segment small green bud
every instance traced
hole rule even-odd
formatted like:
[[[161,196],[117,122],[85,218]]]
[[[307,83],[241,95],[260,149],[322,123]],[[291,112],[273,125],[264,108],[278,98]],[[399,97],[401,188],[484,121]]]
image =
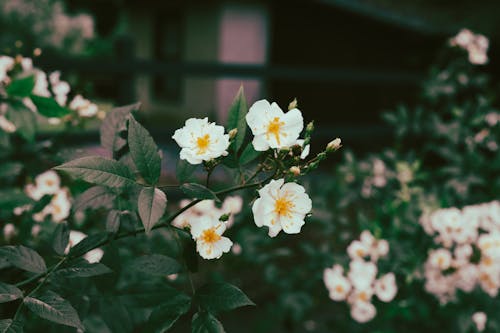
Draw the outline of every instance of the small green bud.
[[[293,101],[289,103],[288,110],[291,110],[297,108],[298,104],[297,100],[295,97]]]
[[[229,134],[229,140],[231,140],[235,138],[237,134],[238,131],[237,128],[233,128],[235,129],[230,130],[228,134]]]
[[[310,133],[309,134],[313,132],[314,128],[314,123],[312,120],[306,127],[306,133]]]
[[[295,176],[299,176],[301,172],[300,168],[297,166],[293,166],[288,170]]]
[[[230,214],[225,214],[221,216],[220,216],[219,220],[223,222],[225,222],[229,220]]]

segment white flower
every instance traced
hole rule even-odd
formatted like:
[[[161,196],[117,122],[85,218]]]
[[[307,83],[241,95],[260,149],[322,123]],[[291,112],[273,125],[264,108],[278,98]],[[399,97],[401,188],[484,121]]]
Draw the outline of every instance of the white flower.
[[[43,195],[48,194],[54,194],[58,192],[60,188],[60,179],[57,173],[53,170],[49,170],[39,175],[35,179],[35,184],[39,191],[43,193]]]
[[[224,127],[208,122],[208,118],[200,119],[193,118],[186,120],[184,128],[177,129],[172,137],[181,148],[180,159],[186,160],[191,164],[199,164],[203,161],[207,161],[221,156],[225,156],[228,154],[227,149],[230,143],[228,134],[224,134]]]
[[[50,97],[51,95],[48,89],[48,85],[47,76],[43,71],[37,69],[33,72],[35,72],[35,85],[32,92],[35,96],[36,95],[44,97]]]
[[[356,240],[352,242],[351,242],[347,249],[347,252],[350,258],[354,260],[357,259],[361,259],[369,255],[370,247],[361,241]]]
[[[225,223],[213,218],[207,216],[202,216],[191,221],[191,235],[196,241],[197,252],[205,259],[217,259],[221,257],[223,253],[229,252],[233,243],[229,238],[221,236],[226,229]]]
[[[219,217],[224,214],[229,214],[229,218],[226,222],[227,229],[233,225],[234,221],[234,215],[240,213],[243,207],[243,199],[239,196],[229,196],[225,198],[221,208],[221,213]]]
[[[252,207],[255,224],[259,227],[266,226],[270,229],[268,233],[270,237],[275,237],[282,229],[285,233],[294,234],[301,232],[301,227],[305,224],[304,219],[306,215],[312,208],[312,202],[302,186],[292,182],[285,184],[283,178],[278,180],[273,180],[259,191],[260,198],[255,201]]]
[[[430,251],[428,260],[429,260],[430,265],[435,268],[437,268],[441,270],[445,270],[449,268],[450,267],[452,262],[452,258],[451,253],[447,249],[441,248],[436,250]]]
[[[369,286],[367,286],[363,289],[357,289],[355,288],[349,296],[347,301],[350,305],[354,304],[358,302],[370,302],[372,298],[374,291],[370,284]]]
[[[360,323],[365,323],[373,319],[376,315],[376,309],[374,305],[369,302],[364,302],[360,301],[355,303],[351,306],[351,317],[355,320]]]
[[[472,315],[472,320],[476,326],[476,329],[480,332],[484,331],[484,330],[486,326],[487,319],[487,315],[483,312],[477,312]]]
[[[350,262],[349,269],[348,277],[353,285],[357,290],[365,290],[371,286],[375,279],[377,272],[377,267],[374,263],[370,262],[366,262],[358,259],[359,260],[353,260]]]
[[[388,273],[383,276],[376,281],[374,287],[375,293],[380,300],[384,302],[388,302],[392,301],[395,296],[397,292],[397,287],[394,273]]]
[[[485,64],[488,62],[487,52],[489,47],[489,40],[483,35],[479,34],[475,34],[467,29],[462,29],[457,35],[450,40],[450,46],[457,46],[467,51],[468,53],[469,60],[472,64],[476,64],[480,65]]]
[[[87,237],[87,235],[79,231],[71,230],[70,232],[68,245],[65,250],[65,254],[69,253],[70,249]],[[95,263],[99,262],[102,258],[104,254],[103,250],[99,248],[96,248],[86,253],[83,257],[85,259],[90,263]]]
[[[4,81],[7,77],[7,72],[11,70],[14,66],[15,62],[13,58],[8,56],[0,56],[0,83]]]
[[[16,230],[15,226],[11,223],[9,223],[5,225],[3,229],[3,234],[4,238],[8,243],[16,234]]]
[[[248,125],[252,131],[254,138],[252,143],[256,151],[265,151],[271,148],[284,148],[292,146],[295,144],[303,128],[303,118],[301,112],[295,108],[285,113],[280,108],[275,102],[271,104],[266,100],[259,100],[251,106],[246,116],[246,120]]]
[[[96,104],[92,103],[88,100],[84,98],[80,95],[76,95],[70,103],[69,108],[76,111],[80,117],[87,117],[87,118],[95,116],[98,112],[98,108]]]
[[[49,76],[49,80],[51,84],[52,90],[55,96],[55,99],[59,105],[63,106],[66,105],[67,99],[67,95],[70,91],[70,87],[68,83],[65,81],[60,80],[60,72],[58,71],[54,71],[56,72],[52,72]]]
[[[323,274],[323,278],[325,285],[329,291],[329,296],[332,300],[337,301],[342,301],[346,299],[351,289],[351,284],[348,279],[343,276],[343,272],[342,268],[338,265],[334,265],[334,267],[325,269]]]

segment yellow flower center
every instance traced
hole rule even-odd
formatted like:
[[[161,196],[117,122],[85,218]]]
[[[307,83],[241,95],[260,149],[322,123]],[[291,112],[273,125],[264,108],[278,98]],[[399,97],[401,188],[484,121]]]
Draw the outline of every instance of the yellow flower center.
[[[46,180],[46,185],[49,187],[53,186],[55,182],[53,180],[49,179],[50,180]]]
[[[345,290],[344,289],[342,285],[337,285],[335,288],[335,289],[337,293],[341,293]]]
[[[364,301],[364,302],[368,301],[368,294],[367,296],[366,292],[361,292],[359,295],[359,300]]]
[[[204,136],[198,137],[196,142],[198,149],[198,154],[204,154],[207,150],[210,143],[210,138],[209,134],[205,134]]]
[[[280,197],[282,198],[278,198],[275,202],[275,212],[280,216],[290,216],[291,214],[291,210],[294,206],[294,204],[289,200],[285,197]]]
[[[58,215],[61,214],[62,210],[60,206],[56,204],[56,205],[53,206],[54,212],[54,213]]]
[[[206,243],[211,244],[216,242],[220,240],[221,238],[221,236],[215,232],[215,228],[212,228],[205,230],[201,236],[201,240]]]
[[[358,255],[356,256],[363,257],[364,257],[364,251],[361,249],[357,249],[356,254]]]
[[[275,117],[268,125],[267,132],[267,136],[269,139],[269,135],[274,135],[275,138],[279,146],[280,144],[280,132],[281,128],[285,123],[281,121],[279,117]]]

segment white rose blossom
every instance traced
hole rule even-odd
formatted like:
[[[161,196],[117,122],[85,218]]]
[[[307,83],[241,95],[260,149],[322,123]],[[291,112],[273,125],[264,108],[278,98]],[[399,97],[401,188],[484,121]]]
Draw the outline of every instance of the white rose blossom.
[[[351,317],[355,320],[360,323],[365,323],[373,319],[376,315],[376,309],[374,305],[372,303],[368,302],[359,301],[359,302],[354,303],[352,307],[351,308]]]
[[[227,149],[230,143],[228,134],[224,134],[224,127],[208,122],[208,118],[201,119],[191,118],[185,121],[185,125],[182,129],[177,129],[172,137],[181,148],[180,155],[180,159],[185,160],[194,165],[222,156],[226,156],[228,154]]]
[[[343,276],[343,271],[342,267],[338,265],[334,265],[333,268],[328,268],[324,270],[323,277],[324,282],[326,286],[329,291],[329,296],[332,300],[337,301],[342,301],[346,299],[351,289],[351,284],[347,278]]]
[[[223,253],[229,252],[233,244],[229,238],[222,236],[222,235],[226,229],[225,223],[209,216],[202,216],[191,221],[191,234],[196,243],[197,252],[205,259],[217,259],[221,257]]]
[[[287,148],[296,144],[303,127],[303,118],[300,110],[294,108],[285,113],[281,109],[275,102],[271,104],[266,100],[259,100],[251,106],[246,116],[246,120],[254,136],[252,143],[255,151],[265,151],[271,148]]]
[[[475,325],[478,332],[481,332],[485,330],[487,321],[487,315],[483,312],[475,312],[472,316],[472,320]]]
[[[285,183],[283,178],[278,180],[271,180],[271,182],[258,191],[260,197],[253,204],[252,209],[255,224],[259,227],[265,226],[269,228],[268,233],[270,237],[276,237],[282,229],[287,234],[295,234],[301,232],[301,227],[305,224],[304,220],[306,215],[312,210],[312,202],[302,186],[292,182]]]
[[[374,287],[375,293],[380,300],[384,302],[389,302],[393,300],[397,292],[397,287],[394,273],[388,273],[380,278],[376,281]]]
[[[77,111],[78,115],[82,117],[88,118],[93,117],[98,113],[98,106],[95,104],[84,98],[80,95],[76,95],[70,103],[69,106],[70,109]]]

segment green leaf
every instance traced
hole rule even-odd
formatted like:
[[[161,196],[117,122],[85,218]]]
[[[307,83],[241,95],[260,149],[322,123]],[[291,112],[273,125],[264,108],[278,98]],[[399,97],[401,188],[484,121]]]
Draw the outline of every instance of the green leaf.
[[[166,284],[162,281],[160,283],[158,279],[141,279],[140,281],[126,285],[116,294],[125,302],[132,303],[138,307],[154,307],[162,303],[175,297],[179,294],[178,290]]]
[[[192,333],[225,333],[223,326],[213,315],[207,312],[198,312],[193,316],[192,323]]]
[[[17,288],[16,286],[0,282],[0,303],[3,303],[12,301],[23,297],[23,295],[22,291]]]
[[[102,299],[99,303],[99,312],[106,324],[112,332],[121,333],[132,333],[133,331],[132,315],[124,304],[115,298],[111,299]]]
[[[117,210],[111,210],[108,214],[106,221],[106,231],[111,233],[115,233],[119,230],[120,224],[121,211]]]
[[[53,239],[52,246],[55,252],[59,255],[63,256],[69,241],[69,237],[70,231],[68,227],[67,223],[60,223],[56,228],[53,235]]]
[[[191,301],[190,297],[182,293],[178,292],[178,293],[169,298],[168,301],[155,308],[149,317],[147,324],[144,331],[147,332],[161,333],[166,332],[173,326],[180,316],[184,314],[189,311],[191,305]]]
[[[158,181],[161,171],[161,159],[158,147],[151,136],[145,128],[141,125],[132,117],[130,117],[128,131],[128,141],[131,157],[139,172],[146,181],[151,185],[155,185]]]
[[[195,180],[195,179],[193,175],[196,169],[197,169],[197,165],[193,165],[188,162],[184,160],[179,159],[177,163],[176,170],[176,174],[177,178],[180,183],[184,183],[189,182]]]
[[[6,319],[4,320],[0,320],[0,333],[22,333],[23,331],[23,323],[19,321],[15,321],[11,319]]]
[[[95,248],[99,247],[107,241],[109,236],[108,233],[99,233],[88,236],[81,241],[72,247],[71,248],[69,254],[70,257],[77,257],[81,256]]]
[[[41,296],[36,298],[30,297],[26,297],[24,300],[24,304],[34,313],[44,319],[61,324],[73,327],[83,330],[84,328],[75,309],[71,305],[70,303],[52,291],[48,291]]]
[[[33,142],[35,137],[36,131],[36,121],[35,114],[30,110],[23,104],[19,102],[8,103],[9,107],[6,116],[16,127],[16,132],[28,142]]]
[[[262,152],[255,151],[254,147],[253,149],[253,144],[250,142],[245,148],[242,153],[240,157],[240,165],[245,165],[251,162],[257,158],[259,157]]]
[[[245,117],[248,111],[246,99],[244,93],[243,86],[241,86],[229,110],[227,129],[229,131],[235,128],[238,130],[236,136],[233,140],[234,152],[238,152],[244,140],[247,126]]]
[[[112,273],[112,270],[103,264],[99,263],[90,263],[83,261],[78,262],[78,266],[62,269],[57,271],[56,274],[59,276],[67,278],[86,277],[91,277],[106,274]]]
[[[100,133],[101,145],[113,154],[124,147],[127,144],[126,137],[120,134],[126,131],[126,122],[132,111],[139,110],[141,103],[133,104],[116,108],[107,113],[106,117],[103,121],[101,126]]]
[[[83,211],[88,208],[95,209],[102,207],[107,208],[111,208],[113,204],[113,200],[115,199],[116,195],[110,191],[107,187],[101,186],[93,186],[88,189],[79,195],[75,201],[72,207],[74,211]]]
[[[12,265],[23,270],[35,273],[42,273],[46,271],[46,267],[45,263],[43,259],[38,253],[31,249],[23,246],[4,246],[0,248],[0,257],[4,258]]]
[[[214,200],[218,202],[220,202],[220,200],[215,193],[206,187],[200,184],[194,183],[189,183],[185,184],[183,184],[180,188],[188,197],[196,199],[203,199]]]
[[[138,200],[138,205],[139,215],[142,221],[146,234],[148,234],[156,223],[160,220],[164,213],[166,208],[167,200],[166,196],[164,192],[156,188],[152,187],[147,187],[142,189],[139,195]]]
[[[30,95],[35,85],[35,74],[29,74],[29,75],[21,77],[16,78],[6,87],[6,91],[9,96],[26,97]]]
[[[196,297],[201,306],[208,311],[215,313],[222,311],[229,311],[241,307],[251,305],[255,305],[240,289],[233,285],[226,283],[211,283],[202,287],[196,291]]]
[[[37,107],[38,113],[46,117],[51,118],[60,118],[71,113],[72,112],[68,109],[59,105],[52,97],[44,97],[31,94],[30,97],[32,101],[35,105]]]
[[[95,184],[115,188],[121,188],[125,186],[134,185],[135,181],[134,177],[126,166],[117,161],[97,156],[90,156],[77,159],[66,163],[56,167],[53,169],[64,171],[75,178],[84,180],[84,181]]]
[[[167,256],[162,255],[158,254],[154,254],[150,255],[145,255],[136,259],[132,260],[128,266],[132,269],[140,272],[156,276],[165,276],[179,272],[181,268],[180,264],[174,259]]]

